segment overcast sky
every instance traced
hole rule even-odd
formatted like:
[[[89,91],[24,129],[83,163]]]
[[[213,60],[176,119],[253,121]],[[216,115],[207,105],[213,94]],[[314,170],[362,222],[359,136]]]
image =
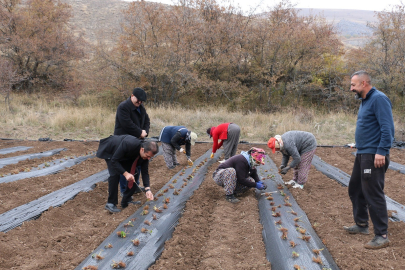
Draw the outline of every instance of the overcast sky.
[[[291,3],[297,3],[296,8],[303,8],[326,9],[353,9],[364,10],[381,11],[385,9],[390,10],[393,5],[401,4],[401,0],[305,0],[295,1],[291,0]],[[239,4],[242,9],[246,11],[250,10],[252,7],[256,7],[261,3],[263,7],[269,6],[271,7],[280,1],[268,0],[233,0],[233,3]],[[151,0],[154,2],[159,2],[167,4],[171,4],[174,2],[171,0]],[[123,0],[131,2],[133,0]],[[259,8],[257,11],[258,12],[262,11]],[[217,1],[221,3],[221,0]]]

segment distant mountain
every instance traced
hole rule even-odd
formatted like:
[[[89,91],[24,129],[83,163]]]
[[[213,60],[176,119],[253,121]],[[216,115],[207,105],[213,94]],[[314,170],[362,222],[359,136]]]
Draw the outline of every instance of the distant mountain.
[[[344,44],[350,47],[352,46],[359,47],[363,46],[369,37],[371,37],[373,32],[371,28],[366,25],[369,23],[377,21],[374,11],[360,10],[332,9],[299,9],[299,14],[303,16],[316,15],[322,16],[329,22],[336,26],[336,28],[341,39]]]
[[[128,8],[129,3],[121,0],[61,0],[72,6],[73,12],[73,17],[71,21],[72,25],[80,32],[84,33],[86,40],[94,44],[101,40],[110,45],[115,44],[121,31],[120,25],[122,16],[122,11]],[[303,16],[314,15],[322,16],[329,22],[333,23],[336,27],[344,43],[350,46],[361,46],[364,42],[372,33],[371,29],[367,27],[367,22],[376,22],[375,13],[372,11],[336,9],[308,9],[304,8],[299,10],[299,14]]]

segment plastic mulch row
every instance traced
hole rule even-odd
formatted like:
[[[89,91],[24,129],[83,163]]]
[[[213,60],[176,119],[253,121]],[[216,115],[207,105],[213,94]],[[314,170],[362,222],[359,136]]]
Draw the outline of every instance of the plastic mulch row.
[[[163,251],[165,242],[171,238],[175,227],[178,223],[179,218],[181,217],[186,203],[195,190],[199,188],[204,179],[210,165],[217,161],[223,150],[218,150],[213,159],[209,158],[211,150],[209,150],[195,161],[193,166],[188,166],[174,175],[164,187],[160,191],[155,194],[155,200],[147,202],[121,224],[117,228],[114,232],[103,241],[101,245],[94,250],[75,270],[80,270],[86,267],[95,266],[100,270],[105,269],[119,268],[118,264],[121,263],[125,264],[126,269],[146,269],[154,264]],[[103,257],[103,259],[97,259],[97,255]],[[128,255],[129,252],[133,252],[132,256]],[[166,203],[167,209],[163,208]]]
[[[258,172],[260,176],[267,185],[266,191],[256,191],[256,196],[258,200],[260,219],[263,226],[263,237],[266,250],[266,258],[271,263],[272,269],[281,270],[297,269],[296,266],[300,269],[328,269],[332,270],[339,269],[333,259],[331,255],[316,233],[313,229],[311,224],[305,213],[299,206],[289,191],[285,186],[274,162],[266,155],[266,164],[258,167]]]
[[[336,180],[341,184],[346,187],[349,185],[350,175],[327,163],[322,160],[317,156],[315,154],[312,163],[316,169],[324,174],[330,178]],[[389,218],[393,221],[405,221],[405,206],[393,200],[387,196],[385,196],[387,204],[387,209],[392,211],[392,217]]]
[[[33,147],[19,146],[14,147],[1,149],[0,150],[0,154],[3,155],[16,152],[20,151],[24,151]]]
[[[58,148],[60,149],[56,149],[48,151],[38,153],[22,155],[18,156],[0,159],[0,168],[4,167],[4,166],[17,163],[20,161],[28,159],[32,159],[46,157],[54,155],[66,149],[64,148]]]
[[[104,170],[80,181],[61,189],[51,193],[31,202],[13,209],[0,215],[0,231],[5,232],[19,226],[24,222],[38,218],[42,213],[51,207],[56,207],[60,206],[69,200],[74,198],[79,192],[87,192],[93,189],[96,183],[108,180],[109,175],[108,170]],[[66,160],[54,160],[49,167],[30,172],[7,176],[0,179],[0,183],[9,182],[31,177],[35,177],[57,173],[63,169],[77,164],[89,158],[94,157],[94,155],[85,156]],[[160,150],[155,156],[162,154]]]
[[[92,155],[83,156],[70,159],[61,159],[55,160],[46,164],[40,164],[37,168],[33,168],[28,172],[21,172],[17,174],[9,175],[0,177],[0,183],[6,183],[15,181],[28,178],[37,177],[48,175],[55,174],[67,168],[71,167],[84,161],[90,158],[94,158],[94,154],[90,154]]]
[[[24,222],[38,218],[43,212],[49,209],[49,207],[59,207],[67,201],[74,198],[79,192],[87,192],[93,189],[96,183],[103,181],[107,181],[109,175],[108,170],[104,170],[80,181],[44,196],[28,203],[15,208],[0,215],[0,231],[5,232],[19,226]]]

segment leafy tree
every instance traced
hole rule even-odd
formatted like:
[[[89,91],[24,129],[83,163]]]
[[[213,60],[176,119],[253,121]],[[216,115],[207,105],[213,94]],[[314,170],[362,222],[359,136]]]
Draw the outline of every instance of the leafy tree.
[[[74,37],[72,30],[68,27],[68,22],[71,16],[69,5],[52,0],[29,0],[23,4],[18,0],[0,0],[0,45],[1,57],[7,59],[12,62],[20,79],[14,86],[15,89],[24,89],[31,92],[33,84],[45,85],[56,87],[71,85],[72,77],[69,75],[72,68],[72,61],[79,60],[83,57],[83,52],[81,48],[83,42],[80,37]]]

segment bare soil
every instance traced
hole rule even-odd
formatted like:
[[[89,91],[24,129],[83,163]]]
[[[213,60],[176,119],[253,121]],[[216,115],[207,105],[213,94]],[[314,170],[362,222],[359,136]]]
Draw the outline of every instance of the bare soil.
[[[272,269],[266,258],[257,204],[253,191],[244,195],[238,205],[225,201],[224,191],[212,181],[212,173],[216,168],[217,163],[210,167],[205,180],[188,202],[171,239],[166,242],[162,255],[150,269]],[[85,259],[123,221],[141,206],[131,205],[123,211],[113,215],[104,210],[107,197],[107,183],[101,182],[92,191],[80,194],[60,207],[47,209],[38,219],[26,222],[21,226],[6,233],[0,232],[0,269],[73,269]],[[353,224],[351,203],[345,187],[323,175],[312,167],[309,179],[304,190],[290,189],[295,199],[307,214],[314,228],[329,250],[340,269],[402,269],[405,264],[405,226],[403,222],[389,222],[390,247],[381,250],[374,251],[365,249],[363,245],[371,239],[373,235],[347,235],[341,227]],[[93,158],[80,164],[54,175],[20,180],[13,182],[0,184],[0,214],[80,180],[107,168],[104,160]],[[35,167],[46,161],[63,157],[81,155],[97,150],[98,142],[49,142],[27,141],[0,141],[0,149],[21,145],[34,147],[28,150],[1,156],[0,158],[49,150],[62,147],[68,149],[54,157],[22,161],[17,164],[6,166],[0,169],[0,175],[27,168]],[[316,154],[325,161],[350,174],[354,162],[353,149],[337,148],[318,148]],[[166,167],[162,156],[158,156],[150,163],[151,187],[154,193],[164,186],[178,170],[170,170]],[[389,170],[387,173],[385,190],[387,195],[398,202],[405,204],[405,179],[403,174]],[[212,144],[196,144],[192,149],[192,159],[195,159],[211,148]],[[405,154],[403,150],[392,149],[391,160],[405,165]],[[268,153],[278,166],[281,161],[281,155]],[[239,150],[248,150],[252,145],[240,145]],[[145,195],[137,195],[136,199],[146,202]],[[179,156],[180,163],[185,166],[186,161],[184,156]],[[283,179],[290,180],[292,176],[290,172]]]

